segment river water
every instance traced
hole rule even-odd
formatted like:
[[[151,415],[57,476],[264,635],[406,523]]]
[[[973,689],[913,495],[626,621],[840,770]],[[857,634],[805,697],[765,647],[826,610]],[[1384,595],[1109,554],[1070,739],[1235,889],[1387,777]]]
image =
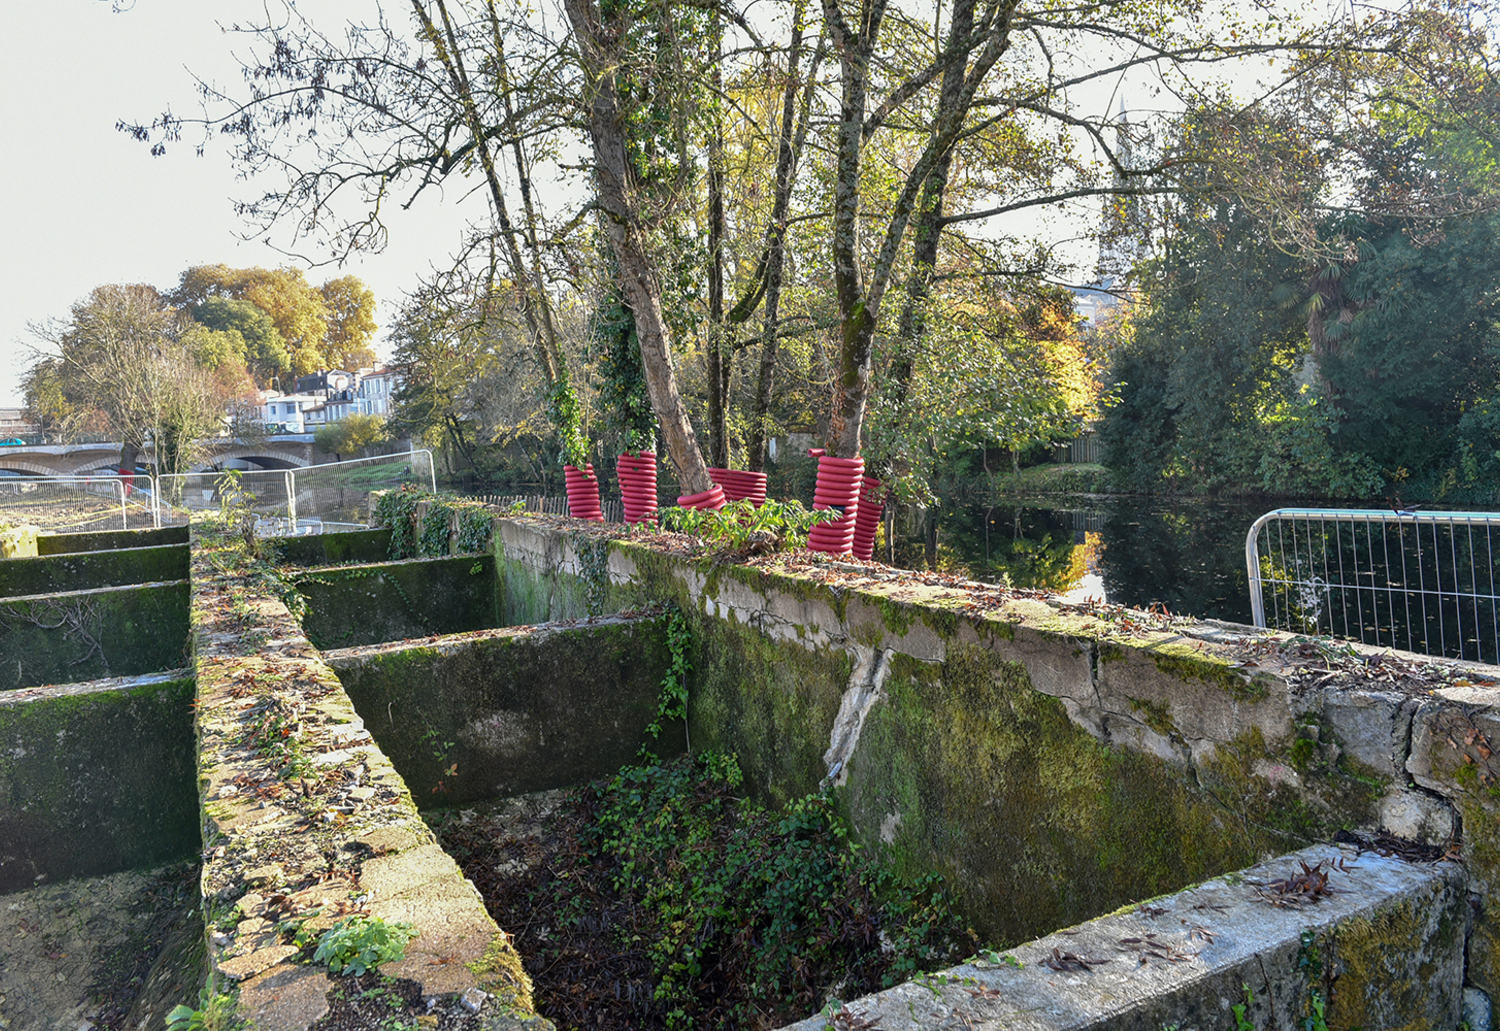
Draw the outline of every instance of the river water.
[[[1163,606],[1173,614],[1250,624],[1252,617],[1244,544],[1251,524],[1272,508],[1328,507],[1326,502],[1228,502],[1196,499],[1052,495],[1033,499],[950,497],[929,508],[900,508],[888,519],[882,559],[897,567],[935,569],[981,581],[1055,590],[1074,602],[1089,598],[1136,608]],[[1266,614],[1272,625],[1288,630],[1361,639],[1370,644],[1493,663],[1500,662],[1500,538],[1493,528],[1385,526],[1359,532],[1283,524],[1278,536],[1261,536],[1262,576],[1284,580],[1266,587]]]
[[[903,568],[941,569],[985,582],[1000,582],[1007,576],[1013,586],[1046,588],[1140,609],[1160,604],[1176,614],[1249,623],[1250,609],[1244,551],[1246,532],[1268,505],[1185,499],[1163,499],[1132,497],[1051,497],[1030,499],[945,498],[932,507],[898,509],[885,560]]]

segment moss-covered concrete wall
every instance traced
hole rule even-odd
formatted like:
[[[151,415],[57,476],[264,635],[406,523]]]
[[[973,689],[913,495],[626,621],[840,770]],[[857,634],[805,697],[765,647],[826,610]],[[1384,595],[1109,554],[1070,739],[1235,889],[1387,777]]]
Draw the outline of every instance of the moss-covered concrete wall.
[[[1457,831],[1452,781],[1438,794],[1408,787],[1413,713],[1412,696],[1368,679],[1365,659],[1332,666],[1322,652],[1244,643],[1247,628],[1157,618],[1121,610],[1073,610],[987,588],[805,559],[722,565],[659,552],[592,527],[566,528],[536,520],[500,519],[496,532],[508,617],[530,622],[671,600],[686,612],[696,639],[688,726],[694,746],[734,751],[757,791],[774,802],[833,784],[860,839],[910,874],[937,870],[950,878],[974,927],[993,943],[1014,942],[1331,836],[1341,829],[1382,829],[1442,845]]]
[[[186,579],[188,570],[188,550],[186,544],[112,550],[71,552],[0,560],[0,598],[70,591],[92,590],[96,588]]]
[[[180,672],[174,675],[0,693],[0,894],[29,887],[37,881],[107,873],[190,857],[199,850],[194,737],[192,723],[193,680]]]
[[[1441,1031],[1464,1026],[1463,934],[1468,908],[1464,869],[1455,862],[1416,863],[1323,844],[1277,857],[1256,866],[1019,945],[1002,956],[991,953],[847,1004],[848,1017],[834,1026],[931,1031],[960,1028],[1026,1031],[1130,1031],[1330,1028],[1339,1031]],[[1300,874],[1304,866],[1324,874],[1332,891],[1313,904],[1267,905],[1267,885]],[[781,1031],[828,1031],[827,1016],[814,1016]]]
[[[580,784],[612,774],[635,759],[642,745],[663,756],[681,753],[685,736],[681,723],[666,725],[658,741],[644,733],[656,715],[662,680],[671,663],[660,618],[604,619],[580,626],[490,631],[410,645],[384,645],[325,653],[378,745],[392,760],[421,807],[438,807]]]
[[[299,961],[294,929],[321,933],[347,912],[413,924],[418,932],[402,959],[381,966],[383,976],[416,981],[422,994],[451,1001],[461,995],[479,1011],[476,1027],[547,1031],[552,1025],[534,1014],[529,980],[514,949],[485,910],[482,899],[425,825],[404,782],[363,725],[333,671],[309,643],[280,597],[278,573],[264,561],[244,553],[236,536],[210,518],[194,524],[193,587],[193,658],[198,687],[195,712],[199,746],[198,781],[204,842],[202,884],[209,964],[219,977],[237,982],[237,1015],[252,1027],[304,1031],[330,1013],[329,996],[348,980],[332,976],[325,966]]]
[[[188,584],[183,581],[0,599],[0,691],[46,684],[64,684],[116,676],[132,676],[182,667],[188,630]]]
[[[188,544],[188,526],[176,526],[157,529],[119,530],[58,534],[38,534],[36,543],[37,555],[45,555]]]
[[[491,628],[501,624],[493,555],[465,556],[314,569],[296,575],[293,583],[308,603],[302,626],[308,638],[322,650]]]
[[[278,561],[287,565],[304,566],[315,566],[351,563],[373,563],[386,561],[390,557],[389,552],[391,532],[388,528],[370,530],[315,534],[277,539],[273,545]]]

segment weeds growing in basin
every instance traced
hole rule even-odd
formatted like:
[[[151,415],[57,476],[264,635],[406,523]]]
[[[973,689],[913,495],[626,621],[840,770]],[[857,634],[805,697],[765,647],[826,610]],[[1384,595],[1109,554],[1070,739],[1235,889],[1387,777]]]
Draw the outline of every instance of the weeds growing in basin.
[[[166,1016],[167,1031],[235,1031],[243,1026],[237,1015],[237,1000],[233,994],[219,991],[215,980],[211,977],[200,990],[199,1008],[195,1009],[187,1005],[177,1005]]]
[[[680,609],[673,605],[666,611],[667,631],[667,643],[671,660],[669,667],[662,680],[656,716],[645,731],[654,741],[660,738],[664,721],[687,720],[688,677],[693,668],[689,652],[692,645],[692,633]],[[655,763],[657,759],[650,745],[642,744],[637,759],[644,763]]]
[[[449,821],[437,827],[445,845],[479,886],[499,924],[512,932],[533,979],[537,1008],[559,1024],[607,1030],[629,1028],[776,1027],[820,1010],[830,995],[849,999],[906,980],[919,970],[937,968],[973,951],[974,939],[954,918],[936,877],[903,883],[856,847],[827,795],[807,796],[774,813],[739,797],[742,775],[733,757],[705,753],[659,765],[635,767],[572,794],[560,812],[544,820],[545,842],[498,836],[482,821]]]

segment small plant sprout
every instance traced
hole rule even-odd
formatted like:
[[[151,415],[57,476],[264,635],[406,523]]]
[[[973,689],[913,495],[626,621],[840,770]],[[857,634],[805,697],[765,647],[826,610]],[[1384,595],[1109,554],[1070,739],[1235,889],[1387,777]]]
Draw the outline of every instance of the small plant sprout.
[[[315,962],[326,963],[331,973],[359,976],[385,963],[398,961],[404,958],[405,947],[418,933],[413,925],[403,922],[388,922],[383,919],[354,915],[340,921],[322,935],[313,958]]]

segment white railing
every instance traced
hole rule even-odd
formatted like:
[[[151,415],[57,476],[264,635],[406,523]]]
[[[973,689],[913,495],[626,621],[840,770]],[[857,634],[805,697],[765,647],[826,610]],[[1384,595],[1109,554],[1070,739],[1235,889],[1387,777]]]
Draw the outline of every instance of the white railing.
[[[1289,508],[1274,510],[1256,520],[1246,535],[1246,559],[1253,624],[1308,634],[1328,634],[1407,651],[1500,664],[1500,580],[1495,567],[1500,558],[1500,513],[1436,512]]]

